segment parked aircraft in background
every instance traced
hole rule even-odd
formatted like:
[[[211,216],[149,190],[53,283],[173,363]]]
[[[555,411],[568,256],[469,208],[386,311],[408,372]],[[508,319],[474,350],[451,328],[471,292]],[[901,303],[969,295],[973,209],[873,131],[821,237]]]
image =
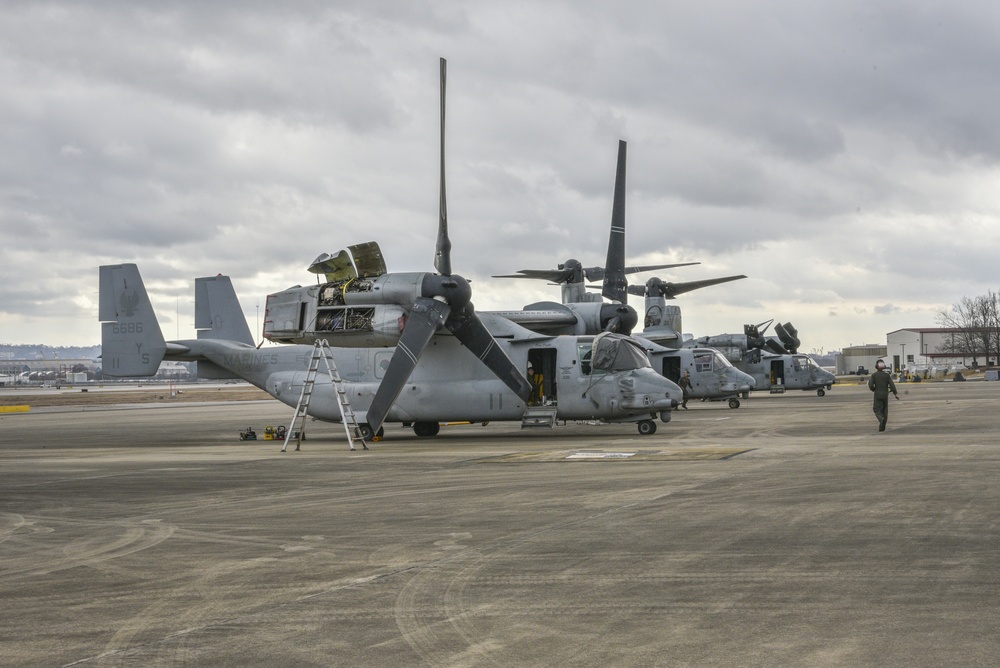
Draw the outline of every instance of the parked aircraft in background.
[[[719,350],[738,368],[754,377],[756,391],[782,392],[790,390],[816,391],[818,396],[823,397],[836,381],[835,375],[823,369],[808,355],[798,353],[799,342],[797,330],[789,323],[775,323],[776,338],[763,335],[771,321],[757,325],[744,325],[744,334],[728,334],[702,337],[687,341],[683,345],[691,347],[710,346]]]
[[[638,266],[625,266],[626,143],[620,140],[619,145],[609,241],[605,266],[584,268],[578,260],[567,260],[555,270],[521,270],[516,274],[496,277],[501,278],[527,278],[553,281],[561,286],[563,303],[543,302],[529,305],[520,310],[491,312],[538,331],[592,334],[602,331],[632,331],[638,321],[638,315],[627,303],[628,294],[644,294],[628,284],[626,275],[660,269],[698,264],[690,263]],[[656,341],[670,349],[654,352],[651,344],[647,345],[653,366],[670,380],[677,382],[684,370],[690,372],[692,397],[713,400],[727,400],[732,408],[740,407],[739,396],[748,394],[753,385],[753,379],[732,365],[720,354],[703,345],[694,350],[680,346],[679,334],[674,341],[667,343]],[[675,283],[652,277],[646,284],[662,300],[700,288],[745,278],[740,275],[694,281]],[[603,280],[601,296],[586,292],[585,280]]]
[[[561,333],[591,333],[595,331],[621,331],[629,334],[638,322],[638,314],[627,302],[628,293],[637,294],[628,284],[627,276],[636,273],[699,264],[694,262],[638,266],[627,266],[625,256],[626,163],[627,145],[623,140],[619,142],[610,231],[605,266],[584,268],[578,260],[571,259],[559,264],[556,270],[520,270],[515,274],[494,276],[494,278],[509,278],[547,280],[560,285],[563,303],[543,302],[527,305],[522,310],[494,312],[528,328]],[[735,276],[669,284],[673,296],[696,289],[747,277]],[[600,296],[588,291],[584,280],[603,281]]]

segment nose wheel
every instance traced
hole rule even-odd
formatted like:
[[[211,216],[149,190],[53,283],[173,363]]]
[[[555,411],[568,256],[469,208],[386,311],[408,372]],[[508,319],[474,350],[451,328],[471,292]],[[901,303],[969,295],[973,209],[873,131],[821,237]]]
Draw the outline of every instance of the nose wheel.
[[[360,436],[365,441],[377,441],[381,440],[384,434],[384,429],[381,425],[377,433],[373,432],[369,424],[363,422],[360,426]]]
[[[729,400],[729,407],[732,409],[740,408],[739,407],[741,404],[738,398],[734,397]]]
[[[821,388],[817,390],[817,394],[820,398],[821,397],[825,396],[825,390],[822,388]]]
[[[657,426],[655,422],[651,420],[645,420],[638,422],[637,426],[639,434],[645,436],[652,435],[656,432]]]

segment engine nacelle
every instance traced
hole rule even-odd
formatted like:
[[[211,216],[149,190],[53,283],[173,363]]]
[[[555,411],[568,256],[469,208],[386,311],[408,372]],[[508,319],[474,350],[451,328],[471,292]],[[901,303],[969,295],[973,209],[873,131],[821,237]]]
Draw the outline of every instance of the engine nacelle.
[[[383,303],[388,294],[390,302],[401,294],[412,295],[413,283],[409,280],[398,281],[384,291],[382,277],[376,280],[355,279],[346,286],[342,283],[330,283],[308,287],[294,287],[267,297],[263,330],[263,336],[274,343],[311,344],[320,339],[327,339],[332,345],[366,347],[395,346],[406,320],[406,311],[396,303]]]

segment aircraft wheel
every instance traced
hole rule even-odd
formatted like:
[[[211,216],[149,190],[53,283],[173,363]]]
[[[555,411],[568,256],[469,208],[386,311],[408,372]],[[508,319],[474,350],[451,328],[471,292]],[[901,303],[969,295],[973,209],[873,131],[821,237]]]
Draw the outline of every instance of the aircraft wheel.
[[[817,394],[820,398],[821,397],[825,396],[825,390],[821,388],[817,390]]]
[[[366,441],[370,441],[373,440],[374,434],[369,424],[367,423],[362,423],[359,425],[361,438]],[[380,432],[382,432],[382,428],[380,427]]]
[[[656,432],[657,426],[655,422],[651,420],[645,420],[638,422],[637,427],[640,434],[646,436],[654,434]]]
[[[415,434],[419,437],[432,437],[437,435],[440,430],[440,425],[436,422],[416,422],[413,426]]]
[[[729,407],[732,409],[740,408],[738,407],[741,405],[739,399],[738,399],[734,397],[729,400]]]

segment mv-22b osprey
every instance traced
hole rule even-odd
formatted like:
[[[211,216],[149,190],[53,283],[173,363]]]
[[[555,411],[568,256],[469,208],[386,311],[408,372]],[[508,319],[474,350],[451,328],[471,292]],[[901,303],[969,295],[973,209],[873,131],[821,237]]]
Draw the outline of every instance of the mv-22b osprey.
[[[351,246],[334,255],[323,253],[313,262],[308,271],[323,276],[323,282],[311,287],[296,286],[268,296],[263,335],[273,342],[301,344],[324,338],[334,346],[392,346],[399,338],[400,326],[407,318],[402,298],[386,300],[379,294],[387,291],[376,282],[387,273],[381,250],[375,241]],[[516,310],[480,312],[480,316],[497,316],[544,335],[596,335],[606,332],[629,334],[637,321],[636,311],[625,302],[625,274],[675,266],[626,267],[624,243],[625,143],[620,141],[611,229],[606,266],[586,269],[587,276],[599,275],[605,279],[604,296],[613,301],[605,304],[600,298],[577,302],[585,293],[583,283],[572,282],[571,299],[567,304],[544,302]],[[694,350],[666,348],[639,338],[654,368],[675,384],[685,370],[690,373],[692,399],[729,400],[732,407],[739,407],[738,395],[748,391],[754,380],[731,365],[719,352],[708,348]],[[534,351],[527,358],[542,386],[541,394],[547,397],[555,395],[556,360]],[[742,277],[726,277],[676,285],[676,290],[685,291]],[[543,271],[531,272],[530,278],[556,278]],[[564,299],[568,295],[564,281]]]
[[[493,312],[532,330],[549,333],[595,334],[602,331],[631,332],[638,322],[638,314],[627,302],[628,294],[644,295],[652,289],[663,299],[694,290],[744,278],[740,275],[677,283],[667,282],[659,278],[650,278],[644,288],[628,285],[627,275],[637,273],[696,264],[690,263],[637,266],[626,266],[625,250],[626,204],[626,141],[619,142],[610,231],[605,267],[585,267],[576,259],[566,260],[553,270],[525,269],[513,274],[493,277],[546,280],[561,285],[562,303],[543,302],[527,305],[522,310]],[[740,407],[739,395],[746,396],[753,387],[754,379],[733,366],[720,352],[708,346],[700,346],[693,349],[681,347],[678,341],[671,341],[662,347],[643,332],[638,338],[646,347],[653,367],[676,383],[685,371],[689,373],[690,397],[705,400],[728,400],[731,408]],[[585,281],[603,281],[600,295],[588,292]]]
[[[734,365],[755,378],[755,390],[773,393],[783,393],[787,390],[815,391],[822,398],[836,381],[835,375],[823,369],[809,356],[797,352],[800,345],[797,330],[789,323],[774,325],[777,338],[764,335],[773,320],[757,325],[751,324],[745,325],[743,334],[726,334],[702,337],[685,342],[685,346],[711,346],[720,350]]]
[[[820,368],[810,357],[797,353],[799,341],[792,325],[774,325],[779,338],[764,337],[752,326],[745,327],[745,335],[720,335],[683,341],[680,308],[666,303],[687,292],[745,278],[743,274],[694,281],[672,282],[656,277],[649,278],[644,285],[629,285],[626,276],[630,274],[691,264],[625,266],[625,165],[626,143],[620,140],[611,229],[606,267],[585,267],[575,259],[567,260],[554,270],[524,269],[515,274],[496,277],[546,280],[561,285],[563,303],[542,302],[526,306],[523,310],[498,312],[503,316],[533,330],[555,333],[600,331],[607,328],[629,332],[638,323],[638,314],[625,302],[628,294],[645,297],[643,329],[637,338],[666,347],[671,353],[650,355],[654,367],[676,382],[684,370],[690,372],[691,397],[706,400],[728,400],[730,408],[740,407],[739,397],[747,398],[751,390],[776,392],[788,389],[816,390],[820,397],[835,381],[835,376]],[[598,296],[587,292],[586,282],[603,280],[601,295],[615,303],[605,305]]]
[[[165,342],[136,265],[126,264],[100,267],[103,375],[115,377],[154,376],[162,360],[197,361],[199,378],[243,378],[293,408],[299,401],[314,347],[310,345],[284,345],[257,349],[228,276],[196,278],[195,323],[198,339]],[[365,439],[382,434],[383,422],[408,423],[419,437],[436,436],[440,422],[522,421],[529,410],[527,381],[506,382],[457,336],[434,335],[423,350],[405,349],[406,359],[417,356],[397,392],[393,366],[405,340],[405,333],[418,319],[410,319],[395,347],[330,348]],[[483,317],[494,333],[492,359],[506,358],[511,377],[532,358],[548,360],[556,371],[547,405],[553,420],[591,420],[638,423],[639,434],[648,435],[656,431],[655,417],[668,421],[681,396],[680,388],[653,371],[643,349],[631,338],[613,334],[601,336],[541,336],[500,318]],[[318,374],[307,414],[323,421],[342,422],[336,388],[327,374]]]
[[[678,387],[652,370],[643,350],[633,339],[620,335],[569,337],[539,335],[498,317],[480,318],[472,306],[470,282],[451,271],[444,178],[445,60],[441,59],[441,158],[439,223],[434,273],[386,273],[378,252],[379,276],[359,275],[338,284],[288,290],[268,302],[264,331],[271,339],[312,342],[320,338],[357,342],[358,348],[333,348],[333,355],[365,437],[381,434],[384,421],[411,424],[418,436],[435,436],[440,421],[523,420],[533,390],[521,371],[534,356],[553,370],[554,384],[545,399],[554,420],[593,420],[637,422],[640,434],[653,434],[657,415],[666,422],[682,395]],[[135,264],[101,267],[100,288],[104,373],[113,376],[153,375],[161,359],[198,360],[200,377],[242,377],[293,407],[301,395],[313,347],[303,343],[262,350],[255,349],[230,281],[224,277],[196,280],[196,340],[164,342]],[[320,376],[313,391],[308,414],[335,423],[343,419],[332,379]],[[316,319],[328,317],[329,328],[321,331],[304,319],[309,304],[317,304]],[[329,291],[330,306],[319,308],[316,291]],[[382,339],[368,344],[376,321]],[[366,321],[359,339],[349,326]],[[332,262],[343,272],[348,266]]]

